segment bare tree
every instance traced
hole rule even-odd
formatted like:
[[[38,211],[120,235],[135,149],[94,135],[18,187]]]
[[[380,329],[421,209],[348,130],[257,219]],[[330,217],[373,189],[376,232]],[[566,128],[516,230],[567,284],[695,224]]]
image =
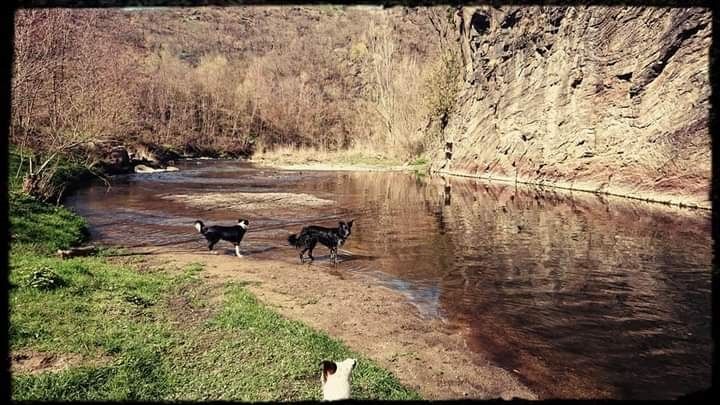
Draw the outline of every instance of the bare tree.
[[[42,199],[54,198],[62,190],[54,188],[52,179],[58,166],[55,161],[61,156],[72,158],[71,151],[84,144],[98,141],[123,129],[129,120],[130,102],[126,87],[118,80],[129,63],[123,63],[123,54],[109,44],[105,47],[95,46],[98,30],[94,29],[98,18],[98,12],[90,12],[80,15],[74,11],[61,9],[57,10],[26,10],[18,12],[12,84],[11,142],[19,146],[23,161],[27,153],[28,163],[23,184],[24,191]],[[82,159],[78,163],[89,165],[89,161]]]

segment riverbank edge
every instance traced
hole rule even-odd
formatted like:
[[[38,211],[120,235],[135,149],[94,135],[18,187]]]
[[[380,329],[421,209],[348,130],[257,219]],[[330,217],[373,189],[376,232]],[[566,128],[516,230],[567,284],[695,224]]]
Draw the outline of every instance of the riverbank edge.
[[[401,293],[385,286],[372,284],[371,280],[345,276],[333,267],[324,265],[320,262],[310,265],[290,264],[280,260],[255,259],[250,255],[238,260],[232,251],[225,249],[219,255],[182,249],[169,253],[149,248],[139,248],[132,251],[147,258],[149,263],[174,263],[180,266],[195,262],[204,264],[208,276],[224,280],[239,280],[248,285],[248,290],[265,305],[285,317],[302,323],[342,341],[351,349],[368,357],[397,377],[401,384],[420,393],[426,400],[489,399],[514,399],[537,400],[539,395],[518,376],[488,361],[482,353],[467,350],[466,331],[463,325],[448,324],[443,319],[428,319]]]
[[[553,191],[578,192],[602,196],[608,196],[631,201],[638,201],[683,209],[694,210],[704,214],[712,210],[711,200],[698,200],[691,197],[680,197],[657,193],[647,192],[637,193],[622,187],[611,186],[600,189],[596,184],[581,181],[573,182],[559,180],[555,181],[538,182],[522,178],[517,179],[491,174],[478,175],[460,171],[444,170],[432,170],[427,164],[415,165],[408,164],[402,165],[362,164],[354,164],[335,162],[320,163],[316,162],[302,163],[278,161],[255,161],[251,159],[247,161],[260,167],[284,170],[307,171],[350,171],[383,172],[395,171],[473,179],[491,182],[498,182],[511,185],[516,184],[526,187],[534,187],[546,191]]]
[[[515,179],[504,176],[489,174],[479,175],[458,171],[446,170],[443,169],[430,171],[434,174],[476,179],[494,182],[496,181],[507,184],[519,184],[525,186],[534,186],[543,189],[555,189],[569,191],[574,191],[598,195],[604,195],[645,202],[681,208],[692,209],[704,212],[713,210],[709,199],[705,201],[694,199],[690,197],[684,197],[670,196],[666,194],[647,192],[636,193],[622,187],[611,186],[600,189],[597,185],[589,182],[570,182],[561,180],[557,181],[537,182],[522,178]]]
[[[36,238],[31,243],[11,241],[10,267],[20,274],[14,277],[14,288],[21,288],[14,294],[22,294],[34,290],[25,281],[30,270],[26,267],[40,266],[56,278],[58,273],[61,280],[74,277],[77,269],[83,268],[82,275],[90,275],[92,280],[95,267],[108,267],[119,273],[136,274],[130,277],[159,277],[154,269],[165,269],[168,262],[162,261],[148,268],[143,261],[133,262],[119,261],[115,254],[106,252],[106,247],[100,247],[103,252],[92,258],[76,258],[64,260],[52,255],[59,242],[65,247],[76,246],[89,241],[85,219],[65,207],[43,203],[28,197],[20,197],[10,201],[16,212],[29,213],[36,218],[29,224],[20,225],[19,218],[12,218],[18,227],[12,231],[32,233]],[[123,352],[97,358],[79,353],[42,349],[48,344],[40,344],[39,349],[34,345],[22,344],[10,352],[14,372],[13,379],[15,386],[21,381],[23,393],[33,395],[39,392],[50,394],[54,392],[71,393],[82,397],[83,387],[77,387],[78,393],[72,390],[72,380],[78,378],[82,379],[85,373],[113,373],[107,370],[125,369]],[[407,399],[419,399],[418,395],[398,382],[397,377],[390,373],[386,368],[378,366],[374,360],[368,358],[362,353],[350,353],[344,341],[332,336],[323,337],[321,332],[301,321],[294,321],[284,316],[276,310],[262,303],[255,294],[249,292],[251,299],[258,302],[259,306],[250,302],[243,305],[250,305],[255,312],[266,312],[272,317],[279,317],[279,322],[299,322],[299,328],[306,328],[311,331],[308,344],[318,339],[325,341],[327,346],[363,361],[364,377],[365,383],[375,384],[377,389],[388,390]],[[200,288],[226,289],[238,285],[245,285],[240,279],[226,279],[219,283],[205,280]],[[62,235],[49,235],[45,238],[36,235],[42,226],[51,224],[68,225]],[[81,295],[83,302],[76,305],[91,305],[89,295],[95,287],[77,285],[72,281],[69,288],[79,288],[83,291]],[[22,363],[39,363],[39,370],[17,374],[17,367],[22,367]],[[33,316],[34,312],[28,315],[22,312],[26,306],[15,307],[15,316]],[[262,343],[256,340],[254,350],[263,353]],[[198,271],[196,262],[192,262],[181,268],[195,268],[194,272]],[[319,390],[319,386],[312,378],[311,388]],[[266,368],[285,367],[280,363],[266,366]],[[53,379],[62,380],[66,377],[68,381],[57,383],[52,383]],[[168,280],[182,275],[168,274]],[[60,282],[60,288],[68,287],[67,282]],[[60,341],[64,341],[63,336],[56,336]],[[162,300],[174,298],[161,296]],[[34,294],[44,294],[39,291],[33,291]],[[102,385],[95,390],[103,390]],[[22,268],[16,268],[19,262]],[[218,391],[217,395],[226,395]],[[60,401],[64,398],[53,398]],[[44,220],[47,224],[40,224]],[[76,298],[64,298],[70,300]],[[159,306],[165,308],[164,304]]]

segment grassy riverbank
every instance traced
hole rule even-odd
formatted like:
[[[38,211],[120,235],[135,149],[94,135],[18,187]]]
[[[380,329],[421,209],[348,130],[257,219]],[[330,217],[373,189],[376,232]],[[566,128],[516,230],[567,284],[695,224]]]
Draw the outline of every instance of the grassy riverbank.
[[[395,157],[390,157],[374,151],[359,149],[351,149],[331,151],[318,148],[277,147],[263,152],[256,152],[252,157],[251,161],[259,165],[281,168],[304,170],[371,170],[405,170],[426,173],[429,166],[429,160],[423,157],[419,157],[410,161],[403,161]]]
[[[295,321],[284,318],[257,301],[240,280],[228,283],[214,282],[204,278],[202,264],[160,267],[143,265],[137,257],[117,255],[105,249],[96,257],[62,260],[52,256],[53,250],[78,244],[86,239],[84,220],[62,207],[50,206],[17,194],[17,185],[11,184],[10,215],[13,237],[10,259],[10,349],[13,360],[12,397],[17,400],[147,400],[174,399],[197,400],[212,399],[235,400],[309,400],[321,398],[318,363],[324,359],[359,358],[359,363],[353,378],[354,398],[411,399],[419,396],[400,385],[396,378],[370,360],[350,351],[344,344]]]

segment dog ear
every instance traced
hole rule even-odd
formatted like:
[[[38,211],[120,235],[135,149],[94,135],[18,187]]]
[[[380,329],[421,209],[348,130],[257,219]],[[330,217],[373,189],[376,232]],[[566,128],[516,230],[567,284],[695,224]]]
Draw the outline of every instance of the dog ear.
[[[339,221],[339,226],[342,227],[347,224],[343,221]]]
[[[348,222],[348,227],[351,228],[353,224],[354,220],[355,219],[351,220]]]
[[[322,380],[323,382],[327,381],[328,376],[334,374],[337,370],[337,366],[335,362],[331,361],[323,360],[320,364],[322,368]]]

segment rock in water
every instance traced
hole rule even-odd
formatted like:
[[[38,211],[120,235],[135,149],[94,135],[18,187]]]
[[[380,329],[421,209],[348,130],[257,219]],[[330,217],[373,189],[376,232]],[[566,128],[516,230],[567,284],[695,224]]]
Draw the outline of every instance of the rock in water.
[[[135,174],[136,173],[151,173],[164,172],[179,171],[178,167],[169,166],[165,168],[153,168],[146,165],[140,164],[134,167]]]
[[[159,169],[154,169],[148,166],[140,164],[141,165],[136,165],[134,168],[134,172],[137,173],[153,173],[157,171]]]

